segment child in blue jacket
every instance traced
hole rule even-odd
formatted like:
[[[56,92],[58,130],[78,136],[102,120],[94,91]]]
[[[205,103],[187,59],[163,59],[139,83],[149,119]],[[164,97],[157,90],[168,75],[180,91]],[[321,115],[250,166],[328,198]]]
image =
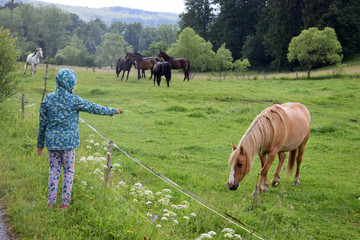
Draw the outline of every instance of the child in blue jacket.
[[[75,148],[80,145],[79,132],[79,112],[82,111],[95,114],[112,116],[121,113],[121,108],[116,109],[98,105],[83,99],[77,95],[73,94],[73,90],[77,80],[76,75],[71,69],[60,69],[56,76],[56,82],[57,86],[54,92],[47,94],[41,105],[39,120],[39,128],[37,142],[37,152],[39,156],[41,155],[45,144],[49,153],[49,170],[48,193],[48,206],[55,205],[56,201],[58,183],[60,176],[62,166],[63,168],[62,208],[66,208],[70,202],[74,171],[75,153]]]

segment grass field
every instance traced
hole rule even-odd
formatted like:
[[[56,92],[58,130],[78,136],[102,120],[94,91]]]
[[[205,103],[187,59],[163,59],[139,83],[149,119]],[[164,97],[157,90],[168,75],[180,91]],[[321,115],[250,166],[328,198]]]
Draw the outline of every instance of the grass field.
[[[81,68],[73,68],[77,73],[78,81],[75,93],[90,101],[111,107],[123,107],[124,114],[112,117],[107,117],[81,113],[80,117],[97,129],[101,133],[142,162],[208,202],[216,208],[237,218],[248,225],[248,229],[254,229],[273,239],[360,239],[360,233],[360,146],[360,79],[353,65],[352,72],[344,76],[321,75],[310,80],[295,80],[286,76],[270,75],[265,79],[260,75],[254,79],[243,79],[228,75],[224,81],[211,74],[198,74],[188,82],[182,81],[183,75],[175,72],[168,89],[163,78],[162,87],[153,87],[153,82],[146,79],[137,80],[133,72],[128,81],[117,82],[114,71],[108,70],[94,72]],[[59,207],[51,208],[46,207],[48,169],[47,152],[39,158],[36,154],[36,142],[38,123],[38,111],[44,85],[45,68],[41,66],[34,78],[17,71],[27,101],[24,116],[20,113],[21,105],[19,94],[1,104],[0,129],[0,189],[1,203],[6,207],[11,230],[21,239],[145,239],[195,239],[206,233],[216,232],[212,239],[225,239],[230,238],[223,229],[230,228],[236,231],[230,236],[245,239],[258,239],[239,227],[222,218],[161,180],[116,149],[113,154],[113,165],[110,188],[105,190],[103,176],[107,143],[84,124],[80,124],[81,145],[77,150],[75,178],[71,206],[63,212]],[[308,107],[312,118],[311,135],[306,148],[301,169],[301,186],[292,186],[293,179],[285,179],[284,168],[280,186],[258,196],[255,205],[251,194],[255,188],[260,162],[257,158],[250,174],[245,177],[237,191],[229,191],[226,185],[230,171],[228,160],[232,150],[231,143],[237,144],[255,117],[264,109],[273,103],[300,102]],[[57,68],[50,67],[47,92],[54,91]],[[273,177],[277,162],[277,158],[269,173],[269,180]]]

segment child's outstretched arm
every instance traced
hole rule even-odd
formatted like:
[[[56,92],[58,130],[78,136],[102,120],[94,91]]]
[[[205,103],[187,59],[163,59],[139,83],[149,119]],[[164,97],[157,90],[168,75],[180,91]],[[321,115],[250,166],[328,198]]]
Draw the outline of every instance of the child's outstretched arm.
[[[118,114],[122,113],[122,109],[120,108],[114,109],[116,108],[111,108],[104,106],[96,104],[81,98],[82,97],[78,97],[77,106],[76,106],[78,111],[83,111],[94,114],[103,115],[108,115],[113,116],[114,114]]]

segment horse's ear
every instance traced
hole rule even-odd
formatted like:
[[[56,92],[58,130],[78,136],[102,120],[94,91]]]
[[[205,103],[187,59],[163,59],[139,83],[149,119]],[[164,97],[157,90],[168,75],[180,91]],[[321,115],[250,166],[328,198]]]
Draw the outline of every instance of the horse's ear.
[[[235,145],[232,143],[233,152],[234,151],[237,149]]]
[[[244,150],[242,144],[240,147],[240,154],[244,154]]]

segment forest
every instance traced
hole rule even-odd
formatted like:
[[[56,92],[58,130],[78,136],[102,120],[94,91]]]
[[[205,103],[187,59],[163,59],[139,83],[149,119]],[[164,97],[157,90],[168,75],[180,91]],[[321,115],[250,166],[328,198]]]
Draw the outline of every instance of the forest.
[[[45,57],[49,57],[53,64],[60,64],[84,66],[113,66],[117,58],[125,56],[126,52],[135,51],[151,57],[160,51],[168,51],[176,57],[185,57],[192,60],[195,64],[193,70],[200,71],[211,71],[215,69],[216,63],[207,63],[220,49],[229,51],[231,55],[230,60],[247,59],[253,68],[268,69],[279,71],[288,71],[299,65],[297,61],[290,63],[287,58],[289,44],[292,38],[299,35],[303,30],[315,27],[322,29],[329,27],[334,29],[342,48],[342,53],[345,59],[354,55],[360,51],[360,1],[356,0],[255,0],[251,1],[239,0],[185,0],[186,11],[179,15],[180,19],[179,24],[161,24],[156,27],[144,26],[139,22],[127,23],[120,21],[115,21],[108,26],[103,20],[97,18],[88,22],[83,21],[78,15],[66,12],[53,5],[36,7],[30,4],[13,3],[12,23],[10,23],[11,9],[10,2],[0,7],[0,26],[11,29],[12,35],[16,37],[20,53],[20,60],[24,61],[27,54],[32,52],[39,47],[43,49]],[[192,30],[187,34],[192,34],[180,44],[180,36],[187,28]],[[204,53],[203,57],[195,56],[193,47],[197,48],[196,52]]]

